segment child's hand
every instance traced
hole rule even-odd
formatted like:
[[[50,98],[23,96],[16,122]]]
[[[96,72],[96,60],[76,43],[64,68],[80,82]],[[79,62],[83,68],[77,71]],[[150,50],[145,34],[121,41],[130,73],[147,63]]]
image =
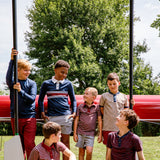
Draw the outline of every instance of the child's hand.
[[[78,142],[78,138],[77,134],[74,134],[73,137],[74,141],[77,142]]]
[[[21,86],[19,82],[17,82],[17,83],[13,85],[14,90],[15,88],[19,93],[21,90]]]
[[[44,119],[44,121],[48,120],[49,122],[49,117],[44,114],[46,113],[42,112],[41,115],[42,119]]]
[[[12,48],[11,56],[11,60],[14,60],[14,55],[17,55],[18,53],[18,51],[17,50]]]
[[[74,119],[76,114],[75,113],[71,114],[68,118],[68,119],[73,118]]]
[[[135,104],[135,103],[134,99],[131,99],[131,103],[133,107]]]
[[[102,136],[100,134],[97,139],[98,143],[101,143],[102,141]]]

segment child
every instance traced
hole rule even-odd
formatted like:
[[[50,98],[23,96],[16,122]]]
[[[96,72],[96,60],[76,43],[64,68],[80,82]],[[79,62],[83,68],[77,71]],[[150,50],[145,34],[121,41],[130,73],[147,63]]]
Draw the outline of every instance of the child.
[[[129,108],[129,103],[126,95],[122,93],[120,93],[118,89],[120,85],[120,83],[118,75],[115,73],[110,73],[107,78],[107,84],[109,88],[109,92],[103,93],[101,96],[100,101],[99,103],[100,107],[103,117],[103,128],[102,130],[103,142],[106,146],[107,142],[107,138],[109,133],[113,131],[118,131],[118,127],[115,125],[116,117],[119,115],[120,111],[126,108]],[[134,104],[134,101],[131,101],[132,104]]]
[[[72,122],[76,112],[76,100],[73,87],[71,82],[70,81],[65,79],[67,76],[70,66],[67,61],[62,60],[58,60],[55,65],[55,69],[54,70],[55,74],[51,79],[44,81],[41,87],[38,103],[42,118],[45,120],[53,121],[61,125],[62,131],[62,136],[61,141],[69,148],[70,148],[69,144],[69,140],[70,134],[72,131]],[[48,102],[48,106],[47,115],[45,115],[44,108],[44,103],[43,105],[44,98],[47,93]],[[71,105],[72,111],[70,110],[70,106],[68,103],[68,94],[69,96],[71,101]],[[63,159],[65,160],[69,159],[64,156]]]
[[[76,158],[75,156],[63,143],[59,142],[59,140],[61,136],[61,128],[59,124],[52,122],[48,122],[44,124],[42,128],[42,131],[44,138],[43,142],[34,147],[30,155],[29,160],[41,160],[39,159],[48,160],[60,160],[60,151],[70,159],[68,160],[76,160]]]
[[[120,131],[116,132],[109,133],[108,138],[107,145],[107,149],[106,160],[123,160],[121,159],[128,160],[135,160],[135,155],[136,151],[139,159],[140,160],[145,160],[142,149],[142,145],[140,140],[138,136],[132,133],[130,130],[135,127],[138,123],[139,119],[135,112],[133,110],[127,109],[129,110],[124,110],[120,111],[120,115],[116,118],[116,124]]]
[[[30,76],[31,65],[27,60],[21,59],[18,60],[18,81],[15,85],[13,79],[14,59],[14,55],[18,54],[17,50],[13,49],[12,50],[11,57],[11,61],[10,61],[6,77],[6,82],[10,90],[10,96],[11,104],[10,102],[11,118],[11,122],[13,133],[14,134],[15,134],[14,125],[14,90],[15,88],[18,92],[18,127],[19,133],[21,140],[24,153],[27,152],[27,157],[29,157],[31,151],[35,146],[35,141],[34,143],[36,131],[35,106],[35,100],[37,92],[37,87],[35,82],[28,78],[29,74]],[[25,153],[24,156],[25,158]]]
[[[83,98],[84,100],[84,104],[80,104],[77,109],[76,117],[74,123],[74,141],[77,142],[76,146],[79,147],[79,160],[84,160],[85,150],[86,148],[86,154],[87,152],[86,159],[86,160],[90,160],[92,159],[92,155],[94,140],[96,125],[96,121],[98,116],[99,133],[98,140],[99,144],[102,140],[102,120],[100,111],[99,106],[94,103],[94,99],[95,100],[98,93],[96,88],[88,87],[85,91]]]

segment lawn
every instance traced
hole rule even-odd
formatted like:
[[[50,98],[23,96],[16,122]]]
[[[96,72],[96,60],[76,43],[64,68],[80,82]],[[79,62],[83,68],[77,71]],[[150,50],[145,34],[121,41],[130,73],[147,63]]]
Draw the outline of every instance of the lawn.
[[[143,143],[143,147],[145,158],[147,160],[160,160],[160,137],[141,137],[141,139]],[[106,148],[102,143],[97,143],[97,137],[96,137],[94,145],[93,156],[92,160],[105,160],[105,156]],[[4,154],[4,149],[3,151],[4,143],[4,142],[12,138],[11,136],[0,136],[0,160],[3,160]],[[79,148],[75,147],[75,141],[74,143],[72,135],[70,139],[71,143],[71,149],[76,155],[78,160],[78,149]],[[36,136],[36,144],[40,143],[43,139],[43,137],[41,136]]]

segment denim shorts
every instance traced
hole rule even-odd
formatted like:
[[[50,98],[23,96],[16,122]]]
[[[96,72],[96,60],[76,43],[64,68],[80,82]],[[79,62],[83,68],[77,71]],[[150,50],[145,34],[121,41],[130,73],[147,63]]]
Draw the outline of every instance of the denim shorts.
[[[85,147],[89,146],[93,147],[94,143],[94,137],[92,136],[82,135],[78,134],[78,141],[76,145],[77,147],[82,148],[87,148]]]
[[[63,134],[67,134],[67,135],[71,134],[72,130],[72,126],[73,118],[68,119],[68,117],[71,115],[64,115],[62,116],[49,116],[49,121],[55,122],[59,124],[61,127],[61,133]]]

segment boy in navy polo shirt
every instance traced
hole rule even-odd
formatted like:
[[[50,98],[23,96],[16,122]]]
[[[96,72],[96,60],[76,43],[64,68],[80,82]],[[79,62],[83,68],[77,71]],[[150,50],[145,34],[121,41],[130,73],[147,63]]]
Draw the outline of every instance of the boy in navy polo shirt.
[[[70,147],[69,140],[71,132],[72,132],[72,123],[76,113],[76,100],[73,87],[71,82],[69,80],[65,79],[67,76],[70,66],[67,61],[62,60],[58,60],[55,65],[55,69],[54,70],[55,74],[51,79],[44,81],[41,87],[39,98],[38,102],[41,115],[44,120],[53,121],[61,125],[62,131],[62,135],[61,140],[69,149]],[[47,93],[48,105],[47,115],[44,111],[44,106],[43,101],[44,103],[44,98]],[[68,96],[69,96],[71,103],[71,108],[68,102]],[[67,160],[69,159],[65,156],[64,155],[63,160]]]
[[[117,132],[113,132],[109,133],[108,137],[107,146],[106,160],[135,160],[135,154],[137,151],[137,153],[139,160],[145,160],[143,153],[142,146],[142,144],[139,137],[131,132],[130,130],[136,126],[138,124],[139,120],[138,116],[137,115],[133,110],[129,109],[128,110],[124,110],[120,111],[120,115],[116,118],[116,125],[119,129],[119,131]]]
[[[63,143],[59,142],[61,135],[61,128],[59,124],[52,122],[48,122],[44,124],[42,128],[42,131],[44,138],[43,142],[37,145],[32,151],[30,155],[29,160],[60,160],[60,152],[61,152],[68,157],[69,157],[69,160],[76,160],[76,158],[75,156]]]
[[[14,60],[14,55],[18,54],[17,50],[13,49],[12,48],[11,59],[7,72],[6,78],[6,82],[10,90],[10,98],[11,102],[10,106],[11,114],[11,122],[13,133],[14,134],[15,134],[14,125],[14,90],[15,88],[18,92],[18,128],[24,153],[24,158],[25,156],[25,150],[27,154],[27,159],[29,156],[31,151],[34,147],[35,145],[35,141],[34,143],[36,132],[35,105],[35,100],[37,92],[37,87],[36,83],[32,80],[27,77],[30,75],[31,65],[27,60],[21,59],[18,60],[18,81],[15,85],[13,80]]]
[[[74,123],[74,141],[77,142],[76,146],[79,147],[79,160],[84,160],[85,151],[86,149],[86,160],[91,160],[92,158],[92,154],[94,141],[96,126],[97,117],[98,118],[98,122],[99,134],[98,139],[97,139],[99,143],[102,141],[102,120],[100,110],[98,105],[94,103],[94,99],[95,100],[98,93],[97,89],[92,87],[87,87],[89,88],[86,88],[83,98],[84,100],[84,104],[80,104],[77,109],[76,117]]]

